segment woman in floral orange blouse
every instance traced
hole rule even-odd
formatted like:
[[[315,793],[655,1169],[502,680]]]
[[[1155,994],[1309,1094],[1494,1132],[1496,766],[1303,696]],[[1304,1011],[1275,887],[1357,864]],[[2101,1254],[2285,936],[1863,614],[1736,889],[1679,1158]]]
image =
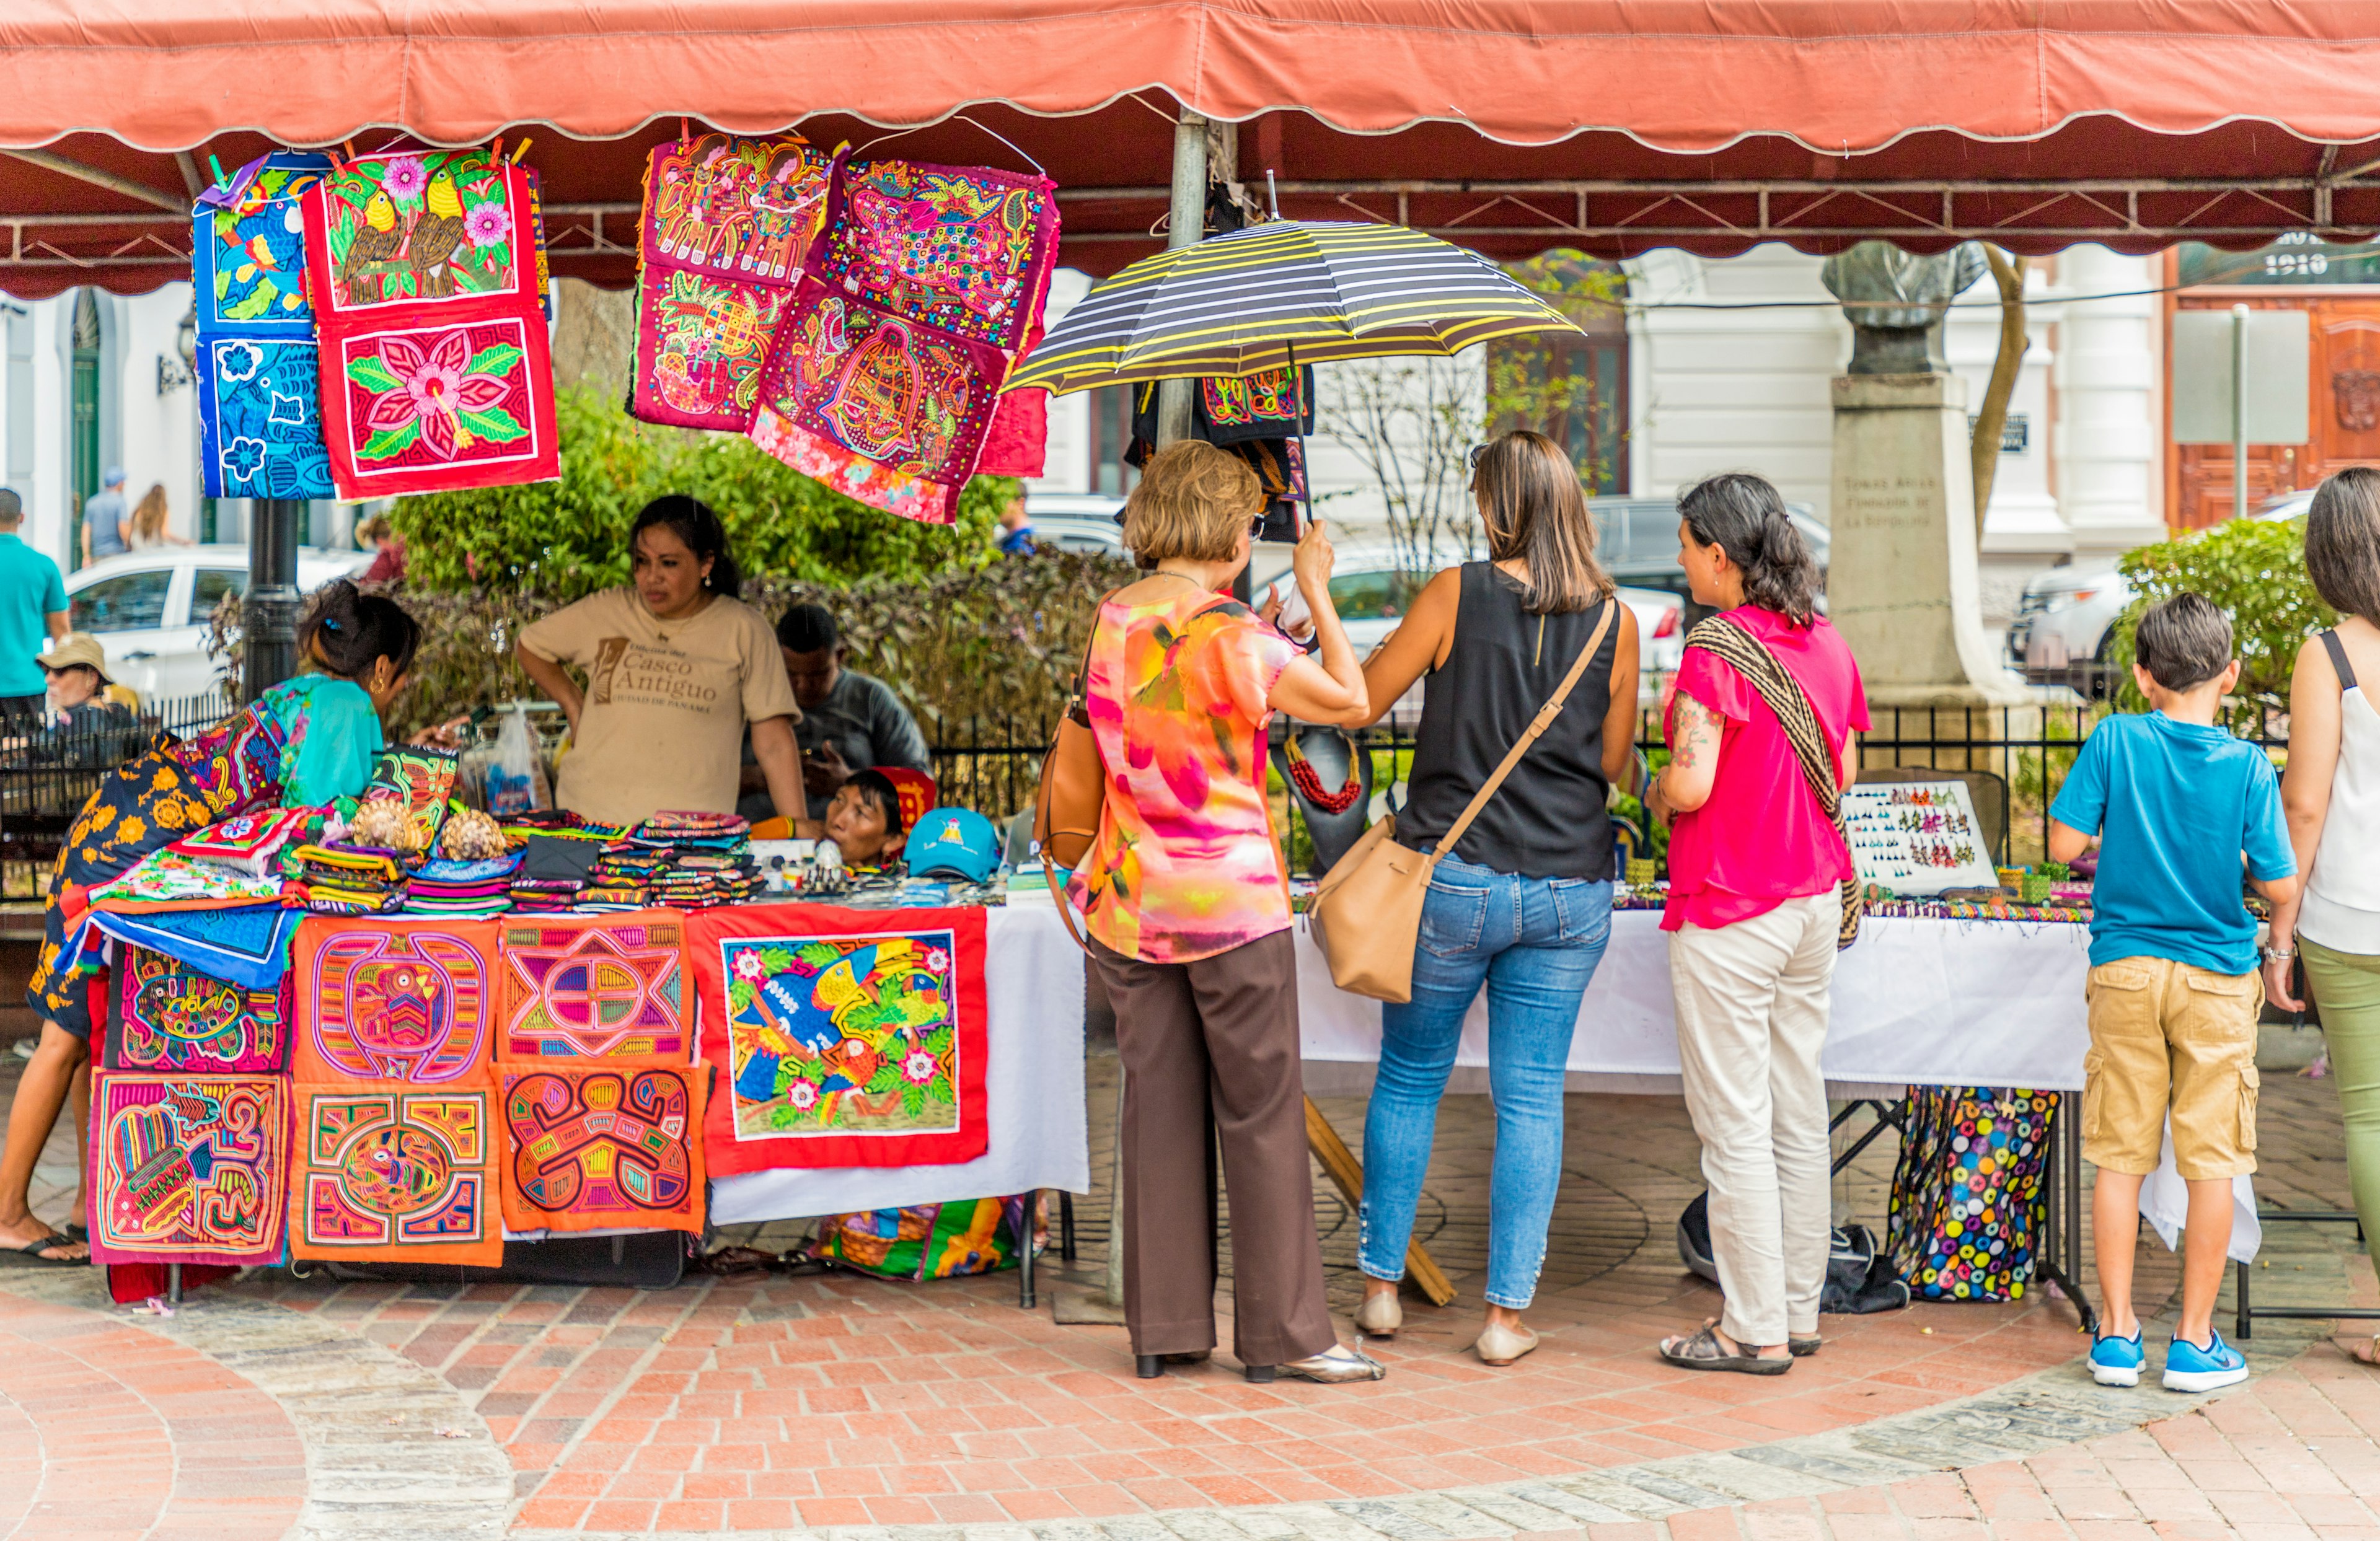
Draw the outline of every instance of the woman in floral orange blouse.
[[[1351,724],[1367,717],[1364,678],[1327,592],[1332,551],[1318,522],[1297,547],[1295,578],[1317,623],[1318,662],[1225,591],[1246,564],[1263,493],[1245,463],[1206,443],[1187,441],[1153,456],[1125,509],[1124,540],[1149,575],[1102,603],[1089,652],[1086,703],[1109,783],[1098,840],[1074,880],[1098,965],[1115,1006],[1124,1071],[1123,1211],[1126,1316],[1141,1376],[1161,1375],[1164,1362],[1204,1358],[1216,1343],[1212,1307],[1216,1268],[1207,1215],[1209,1112],[1222,1146],[1234,1255],[1235,1352],[1254,1381],[1282,1372],[1320,1382],[1378,1378],[1379,1365],[1339,1343],[1325,1303],[1305,1138],[1294,964],[1285,869],[1265,797],[1265,725],[1276,709],[1315,723]]]

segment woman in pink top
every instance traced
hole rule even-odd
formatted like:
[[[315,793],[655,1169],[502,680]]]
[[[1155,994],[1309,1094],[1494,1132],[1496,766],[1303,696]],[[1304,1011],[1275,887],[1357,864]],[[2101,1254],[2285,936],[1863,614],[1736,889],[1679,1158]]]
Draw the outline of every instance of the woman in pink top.
[[[1149,575],[1102,603],[1088,652],[1087,710],[1109,784],[1096,841],[1074,879],[1096,963],[1114,1005],[1123,1073],[1122,1232],[1127,1324],[1141,1377],[1160,1376],[1167,1362],[1205,1358],[1213,1346],[1216,1269],[1208,1216],[1209,1120],[1220,1142],[1234,1257],[1234,1347],[1250,1380],[1271,1381],[1277,1372],[1325,1382],[1379,1378],[1378,1364],[1339,1344],[1325,1299],[1305,1132],[1294,956],[1284,867],[1265,799],[1265,726],[1275,709],[1314,722],[1350,726],[1369,720],[1365,680],[1329,597],[1332,551],[1318,521],[1298,546],[1293,571],[1317,624],[1318,663],[1224,591],[1246,564],[1264,498],[1255,472],[1237,456],[1194,440],[1152,456],[1126,505],[1123,539]]]
[[[1822,810],[1779,719],[1744,675],[1690,637],[1666,722],[1672,758],[1649,793],[1654,812],[1670,822],[1670,888],[1665,916],[1684,1094],[1703,1150],[1714,1256],[1725,1301],[1722,1317],[1661,1344],[1663,1357],[1685,1368],[1779,1374],[1818,1347],[1817,1311],[1830,1234],[1828,1109],[1820,1065],[1840,922],[1839,884],[1854,870],[1840,831]],[[1763,643],[1808,699],[1833,756],[1839,785],[1850,785],[1849,733],[1869,726],[1857,665],[1840,636],[1815,609],[1820,576],[1775,487],[1761,478],[1733,472],[1704,479],[1680,497],[1682,558],[1694,596]]]

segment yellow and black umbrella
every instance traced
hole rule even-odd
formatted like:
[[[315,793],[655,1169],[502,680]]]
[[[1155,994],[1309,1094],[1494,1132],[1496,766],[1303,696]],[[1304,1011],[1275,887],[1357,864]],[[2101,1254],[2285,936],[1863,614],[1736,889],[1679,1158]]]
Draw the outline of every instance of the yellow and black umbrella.
[[[1275,221],[1143,259],[1095,286],[1005,381],[1004,388],[1043,387],[1059,395],[1102,385],[1172,378],[1240,376],[1299,364],[1394,356],[1449,356],[1479,343],[1520,334],[1578,330],[1571,321],[1489,262],[1453,245],[1402,226],[1348,222]]]

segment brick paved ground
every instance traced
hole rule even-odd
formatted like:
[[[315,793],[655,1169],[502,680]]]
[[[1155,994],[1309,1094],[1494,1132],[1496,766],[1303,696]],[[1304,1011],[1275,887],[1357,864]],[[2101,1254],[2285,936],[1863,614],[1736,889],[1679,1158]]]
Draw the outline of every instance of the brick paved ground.
[[[694,1282],[667,1292],[501,1285],[450,1287],[253,1277],[169,1323],[109,1314],[89,1273],[0,1273],[0,1536],[53,1529],[131,1535],[358,1534],[627,1533],[905,1526],[1029,1529],[1051,1540],[1447,1541],[1542,1531],[1619,1536],[2085,1535],[2312,1535],[2313,1525],[2373,1524],[2380,1378],[2310,1336],[2259,1324],[2259,1381],[2223,1402],[2095,1390],[2072,1362],[2083,1346],[2062,1303],[1922,1307],[1887,1317],[1828,1318],[1828,1349],[1777,1380],[1677,1375],[1651,1358],[1651,1340],[1711,1310],[1714,1297],[1677,1267],[1670,1228],[1699,1182],[1682,1108],[1667,1098],[1573,1098],[1562,1206],[1535,1323],[1547,1345],[1512,1370],[1489,1371],[1469,1354],[1484,1238],[1484,1098],[1451,1098],[1422,1223],[1467,1298],[1441,1313],[1409,1301],[1409,1332],[1381,1351],[1391,1377],[1359,1389],[1244,1385],[1228,1359],[1154,1383],[1135,1382],[1120,1329],[1056,1326],[1048,1310],[1019,1312],[1012,1276],[918,1287],[834,1278]],[[2323,1084],[2268,1075],[2265,1200],[2308,1207],[2344,1203],[2335,1098]],[[2337,1228],[2277,1227],[2258,1281],[2268,1298],[2380,1299],[2368,1268]],[[1839,1200],[1876,1224],[1891,1159],[1887,1138],[1839,1186]],[[1352,1300],[1352,1222],[1328,1190],[1321,1210],[1336,1303]],[[2173,1261],[2150,1239],[2141,1261],[2144,1314],[2172,1292]],[[1103,1244],[1098,1200],[1084,1205],[1085,1282]],[[45,1199],[62,1198],[71,1157],[60,1141]],[[1328,1110],[1354,1141],[1362,1103],[1334,1100]]]

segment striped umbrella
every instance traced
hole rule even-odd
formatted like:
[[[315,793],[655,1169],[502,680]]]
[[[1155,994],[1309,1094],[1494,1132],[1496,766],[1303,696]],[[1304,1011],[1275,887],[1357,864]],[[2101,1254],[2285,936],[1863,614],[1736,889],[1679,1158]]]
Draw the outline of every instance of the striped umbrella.
[[[1487,261],[1444,241],[1402,226],[1350,222],[1279,221],[1252,226],[1144,259],[1096,285],[1008,378],[1003,388],[1045,387],[1061,395],[1102,385],[1180,377],[1238,376],[1299,363],[1408,355],[1449,356],[1477,343],[1521,334],[1579,330],[1572,322]]]

